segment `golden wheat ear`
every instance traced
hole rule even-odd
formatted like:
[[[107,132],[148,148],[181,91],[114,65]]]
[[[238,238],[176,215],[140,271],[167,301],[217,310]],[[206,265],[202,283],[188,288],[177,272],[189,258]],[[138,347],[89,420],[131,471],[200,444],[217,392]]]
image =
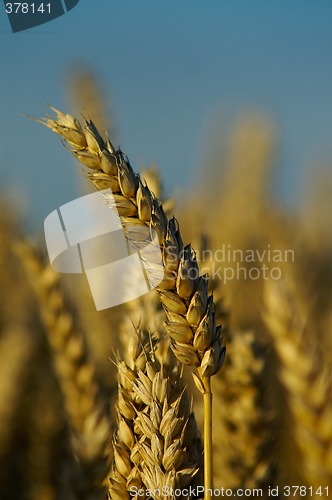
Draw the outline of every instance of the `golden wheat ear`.
[[[215,323],[215,307],[212,296],[208,296],[208,281],[200,276],[195,254],[190,245],[183,245],[179,227],[174,217],[168,220],[160,202],[134,172],[126,156],[120,151],[115,149],[109,141],[103,140],[92,122],[85,120],[83,126],[74,118],[51,107],[57,117],[54,119],[48,116],[38,120],[63,138],[76,158],[88,168],[88,175],[96,188],[102,190],[111,186],[124,229],[129,239],[131,235],[139,239],[140,233],[132,230],[136,226],[142,230],[141,238],[145,239],[144,225],[158,234],[163,260],[162,270],[164,278],[157,288],[164,298],[163,302],[168,318],[169,332],[173,334],[173,350],[183,364],[197,367],[200,378],[209,378],[221,369],[225,350],[221,344],[220,330]],[[151,268],[156,270],[157,276],[160,269],[151,262]]]
[[[117,428],[113,437],[114,461],[110,475],[110,495],[112,499],[130,498],[130,493],[161,490],[164,485],[168,490],[202,484],[202,450],[200,439],[189,399],[180,372],[179,362],[173,358],[167,367],[156,359],[155,352],[158,342],[151,348],[151,340],[148,334],[139,331],[136,340],[132,337],[131,347],[127,354],[127,362],[117,360],[119,377],[117,410]],[[155,498],[162,498],[161,494]]]
[[[6,466],[11,461],[6,458],[13,454],[12,449],[17,432],[17,428],[21,428],[26,419],[22,414],[22,401],[27,391],[32,370],[31,368],[39,342],[38,330],[33,323],[35,319],[32,309],[31,293],[23,272],[20,268],[18,260],[12,248],[13,243],[20,233],[19,220],[19,211],[8,194],[2,191],[0,202],[0,423],[0,458]],[[0,485],[5,475],[10,475],[4,467],[0,479]]]
[[[103,481],[106,476],[109,458],[110,426],[109,416],[105,412],[98,395],[98,387],[94,380],[94,369],[89,361],[84,338],[76,323],[72,310],[66,303],[66,298],[61,286],[59,274],[51,268],[49,264],[45,265],[35,248],[26,241],[20,241],[15,245],[16,253],[20,258],[38,303],[40,316],[45,327],[47,338],[53,353],[54,364],[64,399],[64,403],[69,424],[72,431],[72,446],[73,452],[82,469],[80,489],[88,491],[92,490],[101,491]]]

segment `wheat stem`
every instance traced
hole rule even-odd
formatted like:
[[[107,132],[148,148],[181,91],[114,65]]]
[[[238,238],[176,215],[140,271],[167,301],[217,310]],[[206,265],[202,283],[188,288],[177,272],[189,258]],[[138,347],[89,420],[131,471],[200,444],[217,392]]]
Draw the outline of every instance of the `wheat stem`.
[[[213,459],[212,436],[212,397],[211,384],[210,377],[203,377],[203,382],[205,390],[203,394],[204,414],[204,500],[206,500],[209,496],[213,497],[213,494],[210,495],[212,489],[213,492]]]

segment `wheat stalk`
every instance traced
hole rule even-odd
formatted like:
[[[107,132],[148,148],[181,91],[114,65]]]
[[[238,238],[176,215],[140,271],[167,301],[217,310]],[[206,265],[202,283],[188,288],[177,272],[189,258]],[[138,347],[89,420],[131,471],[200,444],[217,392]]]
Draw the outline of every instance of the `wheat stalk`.
[[[24,267],[39,304],[39,309],[54,356],[54,362],[63,394],[66,411],[71,428],[73,432],[72,443],[74,453],[84,471],[81,478],[80,491],[84,498],[100,498],[102,481],[106,473],[108,458],[108,447],[110,432],[109,418],[105,413],[99,401],[97,387],[94,381],[94,370],[88,360],[83,336],[77,328],[61,288],[59,275],[48,265],[44,265],[40,257],[31,245],[23,241],[16,244],[16,251],[20,258]]]
[[[208,493],[213,488],[212,455],[212,396],[210,378],[222,367],[226,348],[222,346],[221,327],[216,325],[215,314],[215,305],[212,296],[208,296],[208,281],[206,276],[200,276],[195,254],[190,244],[184,247],[177,221],[174,217],[168,220],[161,204],[149,189],[133,171],[128,159],[120,150],[115,150],[109,140],[104,141],[91,121],[85,120],[84,127],[73,117],[52,108],[56,115],[56,120],[49,116],[38,121],[45,125],[64,139],[74,156],[89,169],[87,176],[98,190],[112,188],[116,205],[127,238],[134,241],[136,245],[145,246],[151,230],[157,234],[163,257],[163,265],[147,262],[156,277],[162,273],[164,277],[157,286],[167,317],[165,327],[172,340],[171,349],[182,364],[198,368],[195,380],[204,400],[204,444],[205,466],[205,489]]]

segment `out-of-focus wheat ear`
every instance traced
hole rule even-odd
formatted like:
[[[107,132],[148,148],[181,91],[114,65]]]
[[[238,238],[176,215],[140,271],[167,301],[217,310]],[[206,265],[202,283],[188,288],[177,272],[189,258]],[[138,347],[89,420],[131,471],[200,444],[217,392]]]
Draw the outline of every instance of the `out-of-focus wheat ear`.
[[[161,200],[164,199],[163,187],[158,168],[155,166],[151,167],[145,167],[140,170],[140,176],[142,180],[145,184],[149,186],[149,189],[153,194],[156,198]]]
[[[62,397],[50,363],[49,354],[44,348],[44,342],[41,342],[37,355],[33,361],[32,372],[24,398],[21,413],[21,419],[24,416],[27,429],[28,459],[25,467],[24,488],[27,500],[55,500],[60,496],[59,485],[59,478],[63,479],[63,471],[64,467],[73,469],[74,459],[69,454],[68,430],[63,413]],[[73,493],[70,483],[65,486],[68,492],[65,498],[69,498]],[[70,465],[64,461],[71,458]]]
[[[275,484],[275,473],[271,427],[273,423],[265,399],[266,356],[264,347],[259,344],[252,331],[235,331],[229,335],[228,344],[231,355],[226,360],[222,377],[217,376],[214,380],[214,395],[215,401],[213,419],[215,423],[215,430],[218,440],[214,447],[214,460],[219,466],[216,470],[216,481],[219,487],[232,488],[266,488]]]
[[[179,218],[185,237],[194,243],[201,234],[208,238],[208,251],[205,256],[199,252],[201,268],[216,278],[213,282],[215,297],[223,297],[231,313],[233,327],[239,329],[253,328],[257,334],[263,334],[264,326],[261,317],[263,279],[247,279],[253,265],[239,255],[258,251],[262,256],[268,247],[280,248],[280,236],[289,235],[289,228],[285,223],[285,219],[274,207],[272,201],[274,159],[276,147],[275,127],[266,117],[251,113],[238,119],[226,139],[222,130],[217,128],[205,156],[201,171],[201,177],[196,187],[192,186],[179,201]]]
[[[79,486],[81,493],[85,492],[93,497],[98,498],[102,489],[102,482],[106,476],[109,457],[110,425],[109,418],[104,409],[98,396],[98,388],[94,380],[94,372],[93,367],[89,362],[83,335],[78,328],[73,313],[66,303],[66,298],[61,287],[59,274],[52,269],[49,265],[44,263],[32,245],[25,241],[16,243],[16,251],[20,258],[38,302],[40,315],[45,327],[49,343],[52,349],[55,368],[63,394],[65,407],[68,419],[72,432],[72,445],[73,451],[82,469]]]
[[[90,71],[85,68],[75,67],[69,76],[70,84],[70,97],[76,111],[84,110],[99,130],[106,130],[115,135],[112,113],[110,122],[110,114],[106,112],[108,107],[109,96],[104,92],[103,85],[103,81],[92,71]]]
[[[20,229],[18,221],[18,215],[16,209],[12,204],[12,200],[9,199],[1,192],[0,209],[0,293],[1,298],[0,303],[0,330],[6,330],[7,326],[11,328],[14,326],[19,330],[24,329],[34,321],[31,304],[31,293],[28,286],[23,272],[18,263],[17,258],[12,248],[13,241],[15,241],[20,233]]]
[[[134,422],[137,410],[147,407],[146,402],[138,398],[133,388],[134,381],[138,380],[138,373],[142,373],[141,378],[146,373],[148,357],[151,347],[149,336],[136,329],[136,337],[130,334],[126,336],[122,333],[123,342],[127,342],[127,348],[123,350],[124,361],[119,358],[117,361],[118,375],[118,396],[116,404],[117,427],[114,433],[113,440],[114,459],[109,477],[110,483],[109,492],[111,500],[130,499],[130,492],[134,489],[144,492],[145,488],[133,454],[134,445],[136,444],[136,431]]]
[[[164,210],[167,216],[171,217],[174,212],[175,205],[175,201],[173,197],[166,197],[165,194],[163,185],[158,167],[156,165],[151,167],[146,167],[140,170],[140,177],[144,183],[148,186],[150,191],[154,197],[162,201]]]
[[[8,451],[15,425],[16,417],[15,417],[18,404],[21,397],[28,364],[31,361],[35,343],[33,336],[21,326],[17,325],[8,325],[5,331],[1,333],[0,346],[0,449],[0,457],[4,457]]]
[[[327,486],[332,486],[332,428],[331,424],[332,416],[331,366],[319,365],[314,348],[308,349],[307,336],[314,327],[314,323],[308,322],[307,312],[300,300],[295,283],[291,277],[287,276],[283,281],[266,281],[265,298],[266,307],[265,320],[272,341],[278,364],[277,369],[278,378],[283,389],[283,396],[290,415],[291,428],[289,437],[293,442],[288,450],[291,454],[295,443],[295,449],[297,463],[293,465],[296,474],[304,483],[317,488],[323,484]]]

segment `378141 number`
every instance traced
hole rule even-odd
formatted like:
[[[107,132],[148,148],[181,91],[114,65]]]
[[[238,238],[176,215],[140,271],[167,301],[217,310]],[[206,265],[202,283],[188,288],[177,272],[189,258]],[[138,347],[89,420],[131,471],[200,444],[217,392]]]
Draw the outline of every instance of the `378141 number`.
[[[324,487],[320,486],[319,487],[315,489],[311,486],[298,486],[292,485],[294,486],[284,486],[283,491],[283,493],[285,497],[294,496],[306,497],[321,496],[329,496],[329,488],[328,486]]]
[[[6,3],[5,8],[6,6],[6,14],[16,14],[20,13],[25,14],[31,13],[29,14],[39,13],[45,14],[43,13],[50,14],[51,12],[51,3],[47,3],[47,4],[43,2],[39,3],[23,3],[16,2],[12,3]]]

